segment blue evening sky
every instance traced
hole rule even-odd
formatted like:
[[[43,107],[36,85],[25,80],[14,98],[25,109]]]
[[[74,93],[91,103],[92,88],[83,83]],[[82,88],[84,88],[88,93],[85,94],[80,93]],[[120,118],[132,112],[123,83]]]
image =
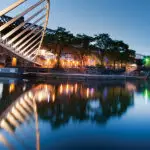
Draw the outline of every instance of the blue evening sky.
[[[51,10],[48,28],[56,29],[59,26],[65,27],[73,33],[83,33],[87,34],[92,35],[100,33],[106,33],[110,34],[113,39],[123,40],[125,42],[129,44],[130,48],[136,50],[138,53],[150,55],[150,0],[51,0]],[[0,5],[0,9],[16,0],[1,0],[4,2]],[[33,2],[37,0],[35,0],[28,0]]]

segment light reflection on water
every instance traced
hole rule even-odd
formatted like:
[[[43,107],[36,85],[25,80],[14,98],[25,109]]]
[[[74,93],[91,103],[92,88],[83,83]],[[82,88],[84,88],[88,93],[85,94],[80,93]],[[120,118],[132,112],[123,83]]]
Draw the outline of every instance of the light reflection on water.
[[[16,82],[5,83],[1,82],[0,87],[1,94],[0,107],[0,149],[50,149],[54,150],[61,149],[84,149],[82,148],[91,149],[101,148],[106,149],[138,148],[141,149],[150,148],[149,142],[150,138],[150,84],[147,82],[139,82],[141,81],[133,82],[100,82],[88,81],[84,82],[58,81],[49,81],[46,83],[14,83]]]

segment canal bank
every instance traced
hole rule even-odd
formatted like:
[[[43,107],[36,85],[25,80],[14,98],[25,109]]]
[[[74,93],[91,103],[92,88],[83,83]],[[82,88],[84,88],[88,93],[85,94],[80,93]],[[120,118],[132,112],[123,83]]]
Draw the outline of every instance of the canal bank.
[[[74,74],[66,73],[39,73],[35,74],[36,79],[37,78],[41,78],[50,79],[50,78],[57,79],[72,79],[85,80],[89,79],[87,80],[146,80],[146,78],[142,76],[135,76],[119,75],[103,75],[87,74],[80,74],[72,73]],[[30,72],[27,76],[29,77],[30,76]],[[32,75],[33,77],[33,74]]]
[[[33,79],[64,79],[81,80],[113,80],[145,80],[149,79],[145,76],[131,76],[122,74],[116,75],[112,74],[110,75],[104,74],[106,75],[98,74],[93,74],[81,73],[77,73],[59,72],[60,71],[54,72],[47,72],[49,73],[41,72],[28,72],[23,69],[17,68],[0,68],[0,77],[22,78]]]

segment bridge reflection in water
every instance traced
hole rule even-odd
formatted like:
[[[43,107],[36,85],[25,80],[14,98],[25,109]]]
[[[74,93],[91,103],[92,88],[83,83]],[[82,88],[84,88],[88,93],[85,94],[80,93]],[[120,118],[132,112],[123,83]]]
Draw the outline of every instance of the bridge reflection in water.
[[[59,129],[60,127],[68,124],[70,120],[82,122],[83,121],[89,121],[94,122],[97,124],[101,124],[105,125],[111,117],[121,117],[128,109],[134,105],[134,91],[136,90],[136,86],[134,84],[130,83],[114,85],[110,84],[92,84],[79,82],[77,83],[61,82],[63,83],[49,84],[44,84],[34,85],[31,89],[24,92],[14,101],[1,113],[0,120],[0,141],[3,145],[9,149],[15,149],[16,144],[13,143],[19,142],[19,149],[31,149],[35,148],[39,150],[40,148],[40,143],[44,143],[40,141],[40,130],[42,130],[42,124],[39,125],[39,119],[44,121],[48,121],[51,125],[51,129]],[[16,86],[11,83],[9,87],[9,93],[15,92],[15,88]],[[23,91],[25,90],[23,85],[22,87]],[[27,139],[30,138],[30,140]],[[18,150],[18,144],[17,145]]]

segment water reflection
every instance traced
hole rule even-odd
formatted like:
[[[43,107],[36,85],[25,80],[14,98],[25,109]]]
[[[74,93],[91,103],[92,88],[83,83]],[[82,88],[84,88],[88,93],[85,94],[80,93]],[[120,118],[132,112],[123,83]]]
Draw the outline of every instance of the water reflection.
[[[108,119],[113,116],[118,116],[118,117],[122,115],[127,111],[128,107],[132,106],[134,102],[133,101],[133,93],[128,91],[129,90],[122,87],[106,87],[100,86],[96,88],[98,89],[91,87],[86,86],[88,85],[79,84],[81,83],[70,84],[66,83],[68,84],[62,84],[55,86],[51,86],[50,90],[46,97],[43,97],[42,106],[43,107],[40,107],[41,103],[37,105],[39,106],[38,112],[40,117],[45,120],[49,120],[50,124],[51,124],[52,128],[58,128],[63,125],[69,123],[67,122],[71,119],[74,121],[84,121],[89,120],[93,122],[93,121],[99,124],[103,124],[107,123]],[[49,106],[45,103],[49,102],[49,99],[51,99]],[[56,97],[55,102],[53,98],[53,97]],[[44,96],[44,93],[40,94]],[[46,94],[46,90],[45,88],[45,92]]]
[[[73,125],[74,124],[80,124],[83,122],[90,122],[93,124],[102,125],[106,125],[110,119],[115,117],[120,118],[126,113],[128,109],[134,107],[134,94],[135,92],[143,94],[147,102],[150,98],[150,90],[149,85],[145,83],[144,86],[139,83],[132,83],[130,82],[114,84],[115,83],[96,83],[90,82],[86,83],[80,82],[54,82],[56,83],[44,84],[31,84],[27,86],[27,82],[18,86],[14,83],[1,85],[3,85],[1,96],[2,98],[9,93],[13,101],[9,102],[10,103],[6,102],[4,109],[3,106],[5,102],[1,101],[1,106],[2,112],[0,116],[0,142],[3,144],[2,149],[4,145],[8,149],[41,149],[44,147],[39,143],[44,139],[40,138],[40,134],[43,130],[41,122],[45,122],[49,123],[51,128],[46,130],[58,130],[62,127],[69,125],[71,121]],[[20,91],[20,96],[14,99],[15,92],[19,93],[17,92]],[[24,141],[28,136],[30,137],[30,141]]]
[[[11,93],[15,91],[15,84],[13,83],[12,82],[9,86],[9,93]]]

